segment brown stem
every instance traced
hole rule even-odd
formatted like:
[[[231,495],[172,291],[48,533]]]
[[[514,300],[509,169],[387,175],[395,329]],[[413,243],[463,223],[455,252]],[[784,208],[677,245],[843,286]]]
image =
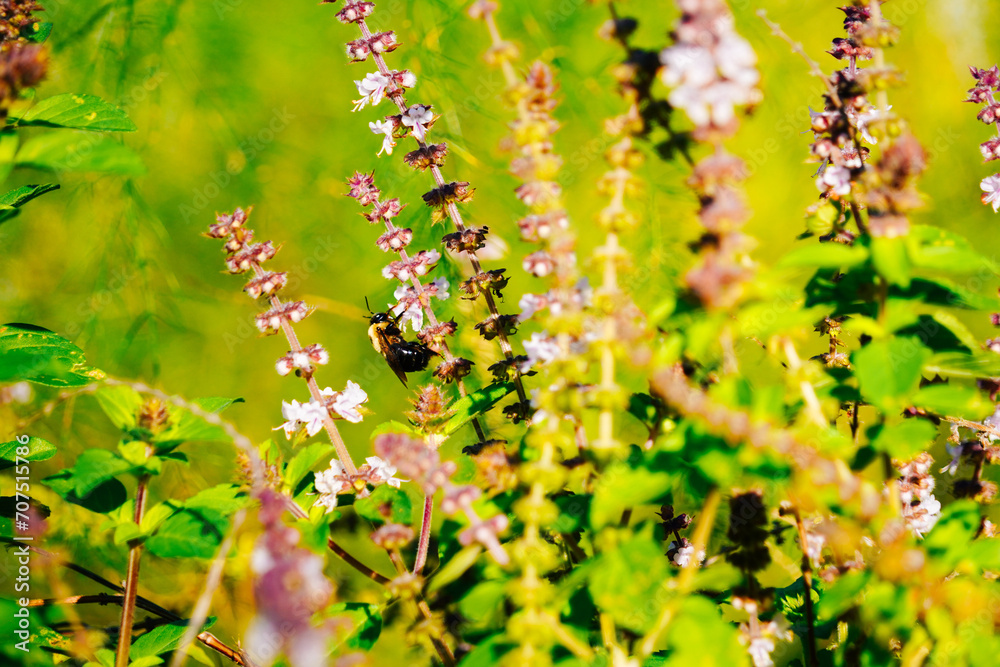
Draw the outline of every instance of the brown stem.
[[[457,663],[454,654],[449,646],[443,641],[441,637],[431,633],[430,639],[441,660],[446,667],[452,667]],[[413,599],[420,614],[431,628],[432,626],[432,613],[428,605],[423,597],[419,592],[415,592]],[[406,574],[408,572],[402,558],[396,549],[388,552],[391,561],[400,575]]]
[[[26,545],[29,550],[59,562],[62,566],[83,576],[105,587],[120,593],[112,597],[120,604],[124,597],[122,587],[113,583],[94,572],[84,567],[71,562],[61,560],[52,552],[30,545]],[[199,634],[197,639],[207,647],[221,654],[242,667],[253,667],[253,663],[239,651],[230,647],[207,631]],[[149,612],[173,622],[183,620],[180,616],[141,596],[136,595],[135,606]],[[59,600],[40,600],[38,604],[31,606],[42,606],[61,603],[65,600],[65,604],[81,604],[91,602],[88,598],[99,596],[78,596]],[[0,542],[11,544],[21,544],[10,538],[0,536]],[[100,603],[97,599],[92,601]]]
[[[357,469],[343,440],[328,410],[324,410],[323,425],[337,452],[338,458],[349,475],[357,475]],[[298,339],[291,322],[281,317],[281,328],[287,339],[293,353],[301,351],[302,347]],[[313,375],[309,373],[304,375],[307,383],[311,398],[321,405],[326,405],[325,400]],[[256,277],[262,277],[266,273],[257,261],[250,262]],[[272,295],[268,298],[273,308],[278,309],[283,305],[278,295]]]
[[[380,584],[385,585],[391,582],[391,580],[366,566],[345,550],[337,543],[332,538],[328,538],[327,542],[328,548],[332,551],[348,564],[367,577]]]
[[[814,624],[814,614],[812,596],[812,568],[811,561],[808,555],[807,540],[807,534],[804,523],[797,508],[794,512],[802,554],[801,568],[804,586],[804,608],[807,626],[807,641],[806,645],[809,667],[819,667]]]
[[[425,496],[423,513],[417,551],[413,570],[415,574],[420,574],[426,562],[428,551],[430,535],[433,506],[433,500],[432,496]]]
[[[131,638],[136,602],[142,542],[137,540],[130,542],[129,554],[121,616],[117,649],[116,654],[116,667],[128,667]],[[150,475],[144,474],[139,478],[135,502],[134,521],[137,526],[141,525],[146,506],[148,486]],[[152,447],[147,444],[146,449],[148,457],[152,452]]]

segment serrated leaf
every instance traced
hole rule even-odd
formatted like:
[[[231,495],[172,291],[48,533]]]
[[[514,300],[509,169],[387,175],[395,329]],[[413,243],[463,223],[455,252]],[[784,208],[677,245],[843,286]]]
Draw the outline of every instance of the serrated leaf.
[[[369,496],[355,500],[354,507],[356,512],[361,516],[371,521],[382,523],[388,522],[407,525],[412,521],[412,504],[406,493],[387,484],[381,484]]]
[[[782,257],[777,264],[778,268],[789,267],[801,267],[839,269],[848,269],[863,263],[869,258],[869,250],[859,245],[851,246],[831,242],[818,244],[813,243],[794,249]]]
[[[229,436],[221,426],[209,423],[203,418],[187,410],[180,408],[172,409],[168,428],[153,439],[157,443],[200,441],[229,441]],[[213,397],[193,400],[192,402],[207,412],[217,413],[234,404],[244,402],[243,398],[234,398]]]
[[[84,386],[104,377],[104,373],[88,365],[83,351],[71,342],[49,330],[29,324],[11,323],[0,326],[0,382],[15,382],[23,380],[54,387],[75,387]]]
[[[460,578],[475,563],[482,551],[482,547],[476,543],[464,548],[449,558],[441,568],[437,571],[426,589],[429,594]]]
[[[512,383],[493,383],[454,402],[448,409],[453,414],[444,425],[443,433],[447,436],[453,434],[475,417],[488,411],[498,402],[513,391],[516,386]]]
[[[382,629],[382,614],[378,605],[355,602],[341,602],[330,606],[331,615],[339,617],[347,617],[354,625],[354,629],[339,644],[353,650],[370,651],[379,637]]]
[[[0,444],[0,471],[14,467],[18,458],[29,461],[42,461],[52,458],[58,450],[56,446],[40,438],[31,436],[26,443],[22,444],[16,440]],[[19,455],[17,450],[27,447],[27,454]]]
[[[94,172],[134,176],[145,173],[145,166],[139,156],[130,148],[104,135],[81,132],[52,132],[34,136],[22,145],[15,158],[18,165],[60,172]]]
[[[25,112],[18,121],[18,125],[76,129],[109,132],[132,132],[137,129],[124,110],[96,96],[87,94],[67,93],[43,99]]]

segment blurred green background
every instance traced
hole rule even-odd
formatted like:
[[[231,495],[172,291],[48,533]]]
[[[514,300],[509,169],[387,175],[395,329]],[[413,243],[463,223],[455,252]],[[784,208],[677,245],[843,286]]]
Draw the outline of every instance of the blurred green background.
[[[430,177],[403,166],[400,153],[376,159],[380,141],[366,126],[389,111],[387,106],[351,113],[354,84],[375,66],[348,63],[341,44],[357,35],[334,19],[336,7],[309,2],[265,3],[242,0],[92,0],[54,0],[44,18],[55,22],[51,73],[38,95],[87,91],[124,106],[140,130],[122,139],[143,158],[145,174],[105,176],[57,173],[62,189],[30,204],[19,218],[0,227],[0,312],[4,321],[27,322],[53,329],[83,347],[91,363],[114,376],[139,379],[184,397],[242,396],[247,402],[226,413],[246,435],[260,442],[281,422],[281,401],[307,398],[303,382],[275,375],[272,364],[288,347],[281,337],[259,338],[252,322],[259,306],[241,293],[242,279],[224,274],[220,243],[200,236],[217,212],[254,204],[253,229],[283,247],[270,268],[289,271],[292,288],[285,293],[319,307],[297,330],[303,343],[321,342],[332,354],[332,363],[318,374],[320,385],[340,389],[353,378],[372,396],[373,417],[341,430],[358,459],[370,454],[369,433],[381,420],[400,419],[409,395],[372,350],[366,337],[365,296],[377,310],[391,300],[393,287],[379,273],[388,258],[373,245],[380,231],[370,227],[346,192],[345,179],[355,171],[375,171],[379,187],[407,204],[399,223],[415,230],[414,248],[438,247],[443,227],[432,228],[419,195],[429,189]],[[991,132],[976,120],[976,107],[962,103],[971,82],[967,65],[990,66],[1000,58],[998,5],[970,0],[892,0],[883,11],[901,30],[901,41],[886,57],[906,74],[906,87],[890,92],[890,101],[931,153],[922,188],[929,202],[913,219],[960,232],[995,261],[995,214],[979,203],[979,180],[993,171],[981,163],[977,147]],[[505,312],[515,312],[520,295],[543,287],[520,270],[520,258],[531,249],[517,239],[516,220],[523,215],[500,143],[510,116],[501,102],[502,76],[481,61],[488,42],[484,25],[467,19],[464,3],[388,0],[377,4],[372,26],[396,31],[402,47],[387,58],[391,67],[412,69],[419,79],[409,101],[433,104],[440,118],[431,137],[452,147],[445,175],[477,187],[477,200],[466,208],[470,223],[487,226],[510,246],[506,257],[485,263],[487,269],[506,267],[512,278],[505,294]],[[760,241],[754,256],[765,267],[794,245],[804,228],[803,211],[817,198],[808,157],[808,107],[822,108],[822,86],[753,13],[763,8],[829,72],[837,63],[824,52],[843,31],[835,1],[736,1],[737,28],[758,50],[764,98],[731,147],[753,167],[747,190],[755,216],[746,229]],[[624,54],[595,35],[608,15],[606,6],[577,0],[507,0],[498,17],[501,33],[521,46],[523,64],[539,57],[557,66],[561,100],[556,150],[566,159],[562,180],[580,241],[581,262],[602,239],[591,219],[601,205],[593,186],[604,169],[602,151],[614,141],[603,133],[603,120],[624,110],[609,70]],[[692,261],[685,244],[698,235],[693,195],[684,187],[687,166],[659,161],[647,144],[646,197],[630,204],[644,213],[644,226],[624,241],[650,273],[632,282],[638,304],[651,309],[670,295],[670,281]],[[62,449],[38,474],[69,464],[84,447],[114,443],[116,435],[88,397],[80,397],[32,428]],[[196,465],[166,473],[156,491],[181,495],[231,477],[233,450],[221,445],[191,452]],[[672,2],[622,2],[618,11],[641,19],[635,45],[660,49],[677,14]],[[478,341],[470,325],[460,335],[457,348],[480,355],[470,385],[484,385],[496,348]],[[175,580],[149,577],[143,585],[179,602],[201,586],[196,576],[179,591]],[[443,311],[476,323],[486,312],[453,298]],[[18,170],[8,185],[51,182],[52,174]],[[107,546],[105,562],[120,569],[125,553]],[[969,320],[976,335],[988,336],[987,321]],[[250,591],[232,588],[228,594],[245,600]]]

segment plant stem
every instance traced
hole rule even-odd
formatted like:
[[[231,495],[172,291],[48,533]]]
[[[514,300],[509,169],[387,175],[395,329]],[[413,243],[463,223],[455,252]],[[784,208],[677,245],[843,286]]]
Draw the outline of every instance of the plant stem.
[[[799,536],[800,546],[803,554],[801,568],[804,586],[804,608],[807,626],[807,640],[806,647],[809,667],[818,667],[818,661],[814,622],[814,614],[812,596],[812,567],[807,548],[807,534],[804,523],[797,508],[794,513]]]
[[[391,580],[368,567],[362,563],[344,549],[329,536],[327,542],[328,547],[332,551],[348,564],[367,577],[380,584],[385,585],[391,582]]]
[[[115,667],[128,667],[131,638],[136,602],[142,542],[137,540],[130,543],[129,554],[121,616]],[[140,525],[145,511],[149,479],[149,474],[143,474],[139,478],[135,502],[134,521],[136,525]],[[152,452],[152,447],[147,444],[146,449],[148,457]]]
[[[119,605],[124,598],[122,588],[89,569],[71,562],[61,560],[52,552],[30,545],[25,545],[8,537],[0,536],[0,542],[22,546],[26,546],[29,550],[51,559],[67,569],[71,570],[105,587],[118,592],[118,595],[108,596],[108,602],[116,601]],[[253,662],[238,650],[230,647],[210,633],[206,631],[197,636],[198,640],[207,647],[221,654],[242,667],[253,667]],[[135,595],[135,606],[172,622],[183,620],[180,616],[141,596]],[[100,603],[99,595],[82,595],[58,600],[41,600],[33,606],[44,606],[48,604],[81,604],[93,602]]]
[[[450,647],[445,643],[441,637],[431,633],[429,638],[443,663],[446,667],[453,667],[456,663],[456,659]],[[415,590],[413,599],[419,613],[428,624],[429,627],[433,627],[432,621],[433,617],[432,613],[423,596]],[[397,550],[391,550],[387,553],[400,576],[408,573],[406,566]]]
[[[428,552],[433,508],[433,500],[432,496],[425,496],[423,513],[418,545],[413,572],[416,574],[420,574],[426,562]]]
[[[639,649],[639,656],[648,656],[652,654],[658,640],[669,625],[676,611],[677,601],[685,599],[693,584],[695,575],[700,568],[699,553],[704,551],[712,528],[721,498],[721,492],[716,488],[712,488],[703,506],[696,528],[692,537],[692,545],[694,549],[694,555],[682,569],[677,581],[677,596],[668,603],[652,628],[641,641]]]

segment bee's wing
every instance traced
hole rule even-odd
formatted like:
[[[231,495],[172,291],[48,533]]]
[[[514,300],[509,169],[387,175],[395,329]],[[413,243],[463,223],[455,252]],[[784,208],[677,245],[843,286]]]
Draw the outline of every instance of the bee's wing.
[[[402,383],[407,388],[406,375],[401,369],[400,361],[397,356],[395,350],[388,337],[382,329],[377,329],[377,333],[380,343],[382,353],[389,367],[395,373]]]

